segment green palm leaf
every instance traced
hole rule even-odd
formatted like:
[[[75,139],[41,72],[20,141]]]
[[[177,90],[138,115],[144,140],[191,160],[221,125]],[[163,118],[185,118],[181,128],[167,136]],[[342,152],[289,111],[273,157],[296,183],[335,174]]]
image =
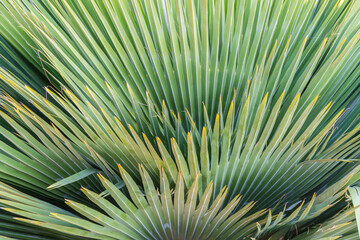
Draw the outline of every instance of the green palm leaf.
[[[304,202],[286,218],[283,212],[276,216],[272,216],[270,211],[268,217],[261,219],[267,211],[262,210],[251,213],[253,208],[256,203],[252,202],[233,212],[242,197],[237,196],[226,204],[224,201],[228,192],[225,187],[210,205],[211,196],[213,192],[212,183],[207,186],[202,197],[198,199],[199,182],[197,177],[185,195],[183,179],[180,174],[176,184],[173,199],[168,180],[163,170],[160,176],[160,192],[155,188],[154,184],[145,168],[141,166],[139,170],[143,178],[142,182],[143,190],[136,183],[125,170],[120,167],[120,171],[132,201],[112,184],[109,180],[99,175],[102,184],[109,192],[116,205],[109,199],[100,196],[88,189],[82,188],[83,193],[99,208],[103,210],[106,214],[83,204],[69,200],[65,201],[69,206],[89,220],[83,219],[62,210],[57,210],[48,216],[49,211],[53,211],[54,207],[41,208],[47,204],[41,201],[34,205],[34,200],[21,193],[21,197],[16,197],[14,190],[3,188],[1,194],[3,198],[12,200],[1,200],[2,204],[9,207],[4,208],[6,211],[20,215],[26,218],[16,218],[21,221],[33,223],[38,226],[56,230],[76,236],[99,239],[190,239],[194,238],[201,239],[217,238],[221,236],[228,238],[235,237],[239,239],[245,238],[250,234],[262,235],[284,226],[292,226],[288,224],[298,218],[298,222],[307,221],[327,209],[342,195],[340,191],[342,186],[334,192],[338,193],[324,199],[321,193],[317,198],[313,197],[311,201],[304,205]],[[267,222],[263,228],[257,228],[256,222],[260,226]],[[342,181],[347,183],[348,178]],[[26,217],[34,220],[27,220]]]
[[[348,206],[343,198],[349,186],[358,181],[359,135],[360,35],[359,0],[317,1],[179,0],[129,0],[79,1],[5,0],[0,3],[0,88],[5,92],[1,95],[0,154],[0,202],[9,213],[0,213],[5,222],[0,228],[0,235],[30,240],[32,234],[40,239],[54,238],[54,231],[63,231],[65,240],[71,235],[80,239],[211,239],[274,238],[334,239],[341,235],[348,240],[356,235],[355,224],[345,222],[357,215],[343,209]],[[64,210],[63,197],[67,203],[77,215]],[[356,206],[355,186],[348,190]],[[22,223],[11,218],[20,214]],[[18,235],[14,230],[17,225],[22,226]],[[29,223],[38,226],[36,230],[29,228]]]

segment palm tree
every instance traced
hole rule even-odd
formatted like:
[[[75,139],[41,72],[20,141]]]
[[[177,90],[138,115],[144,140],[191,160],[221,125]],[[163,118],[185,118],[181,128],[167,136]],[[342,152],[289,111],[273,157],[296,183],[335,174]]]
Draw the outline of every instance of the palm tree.
[[[0,75],[1,81],[0,174],[0,234],[6,239],[318,239],[359,239],[357,220],[360,216],[359,172],[360,123],[358,118],[360,103],[360,0],[325,1],[291,0],[59,0],[0,0]]]

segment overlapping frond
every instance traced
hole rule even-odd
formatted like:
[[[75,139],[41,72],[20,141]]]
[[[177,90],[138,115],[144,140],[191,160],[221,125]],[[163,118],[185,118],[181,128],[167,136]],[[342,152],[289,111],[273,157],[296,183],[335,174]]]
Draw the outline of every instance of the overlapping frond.
[[[247,98],[238,121],[234,122],[234,103],[230,108],[224,122],[224,127],[220,126],[220,116],[217,116],[213,127],[206,127],[200,132],[195,129],[188,133],[181,129],[186,135],[186,152],[182,152],[176,139],[171,139],[171,149],[167,148],[158,137],[155,144],[148,140],[146,135],[139,136],[132,128],[128,131],[116,117],[112,116],[100,105],[95,106],[81,102],[69,91],[65,91],[65,96],[57,94],[48,89],[48,97],[53,99],[59,104],[60,108],[32,90],[23,86],[13,78],[11,82],[17,91],[30,98],[33,103],[52,123],[39,118],[28,108],[11,99],[3,98],[5,109],[12,114],[11,118],[3,111],[2,115],[17,132],[19,137],[12,135],[5,129],[3,135],[20,149],[15,150],[12,145],[4,143],[0,147],[5,153],[2,162],[10,168],[17,167],[18,172],[29,172],[22,177],[35,178],[40,188],[46,187],[58,179],[68,177],[85,169],[89,174],[80,174],[84,177],[98,170],[115,182],[122,181],[116,172],[116,166],[119,162],[135,179],[140,180],[137,165],[142,163],[154,179],[158,178],[159,171],[163,168],[168,175],[171,182],[176,182],[180,172],[188,190],[200,171],[200,194],[212,180],[216,194],[225,186],[229,186],[229,197],[239,194],[243,195],[243,201],[255,200],[266,206],[274,206],[285,193],[287,202],[298,201],[299,197],[322,185],[336,182],[331,178],[335,173],[340,178],[352,170],[355,164],[350,162],[360,154],[353,146],[359,143],[352,138],[357,134],[360,126],[354,128],[344,136],[340,136],[334,144],[328,144],[333,127],[341,112],[336,115],[321,127],[320,125],[329,112],[330,104],[323,109],[308,126],[303,127],[316,101],[316,98],[295,122],[294,117],[301,95],[297,95],[274,130],[283,100],[284,94],[278,99],[269,115],[268,121],[264,120],[265,110],[268,103],[267,96],[263,99],[255,116],[252,125],[248,127],[249,106],[251,102],[251,97]],[[95,187],[98,181],[85,178],[88,182],[84,186]],[[11,157],[24,164],[18,166]],[[246,128],[252,129],[249,133],[244,132]],[[163,116],[162,121],[171,121]],[[197,137],[199,146],[195,147]],[[156,115],[165,115],[163,111]],[[50,171],[57,175],[49,174]]]
[[[200,184],[199,173],[187,191],[182,175],[180,173],[173,189],[170,185],[166,173],[162,170],[160,174],[160,188],[156,187],[149,174],[142,165],[138,167],[143,183],[139,186],[123,168],[119,166],[121,175],[131,199],[112,183],[100,174],[98,176],[103,186],[109,193],[109,197],[104,197],[86,188],[81,190],[98,209],[90,207],[84,204],[70,200],[66,200],[67,205],[85,218],[81,218],[63,210],[55,208],[49,204],[19,193],[3,184],[0,193],[2,199],[0,203],[5,206],[4,210],[20,216],[15,219],[27,223],[31,223],[43,228],[56,230],[68,234],[89,239],[216,239],[220,237],[226,239],[246,239],[250,236],[264,236],[284,226],[291,227],[291,222],[295,221],[299,223],[308,221],[325,211],[340,198],[347,189],[342,187],[350,178],[345,178],[330,191],[326,191],[317,197],[313,196],[311,201],[303,202],[290,213],[281,212],[276,215],[272,215],[271,210],[264,209],[254,212],[250,211],[258,203],[250,202],[237,209],[241,196],[236,196],[227,203],[224,203],[229,190],[225,186],[216,196],[212,196],[214,193],[212,181],[203,191],[203,195],[199,197]]]
[[[341,235],[347,240],[355,236],[354,223],[345,223],[355,219],[353,209],[339,215],[333,214],[345,206],[342,198],[348,186],[358,180],[359,137],[360,45],[360,5],[358,0],[324,1],[176,0],[46,0],[2,0],[0,4],[0,75],[1,79],[0,170],[0,201],[9,212],[22,216],[21,235],[15,236],[13,215],[1,213],[0,235],[29,239],[33,233],[41,240],[43,235],[52,238],[54,231],[95,239],[203,239],[220,237],[227,239],[282,237],[312,239],[334,239]],[[76,216],[55,206],[65,207],[60,203],[49,205],[49,201],[61,201],[66,197],[70,207],[81,215]],[[40,226],[33,231],[25,223],[31,223]],[[333,216],[325,222],[320,216]],[[41,201],[29,195],[35,195],[47,201]],[[310,225],[323,222],[320,228]],[[117,164],[123,166],[120,175]]]
[[[205,109],[211,124],[215,122],[216,115],[221,108],[221,114],[227,113],[232,101],[239,107],[235,110],[235,116],[239,115],[247,95],[251,95],[254,100],[249,107],[250,113],[249,120],[253,121],[253,114],[266,93],[270,100],[277,100],[285,90],[285,105],[289,106],[297,94],[303,92],[297,117],[301,114],[309,103],[319,94],[320,99],[313,113],[317,113],[331,101],[337,102],[334,110],[341,109],[356,96],[359,72],[358,66],[359,58],[358,53],[359,43],[357,34],[360,22],[358,18],[359,7],[356,1],[267,1],[263,2],[231,1],[154,1],[41,1],[5,1],[1,7],[4,20],[0,30],[10,43],[28,54],[28,59],[35,59],[37,53],[30,48],[40,48],[46,60],[61,76],[55,78],[70,89],[81,100],[94,102],[85,92],[88,87],[110,111],[119,118],[126,114],[126,124],[131,124],[137,131],[150,132],[168,142],[169,136],[155,130],[156,126],[149,126],[142,121],[151,122],[151,115],[137,104],[146,105],[149,96],[157,108],[165,107],[177,115],[188,132],[192,125],[185,125],[186,111],[191,115],[199,131],[207,123],[204,117]],[[9,22],[10,16],[15,16],[16,26]],[[17,37],[12,38],[8,31],[15,32]],[[15,29],[19,24],[24,29]],[[130,86],[132,94],[127,90]],[[233,97],[234,89],[237,94]]]

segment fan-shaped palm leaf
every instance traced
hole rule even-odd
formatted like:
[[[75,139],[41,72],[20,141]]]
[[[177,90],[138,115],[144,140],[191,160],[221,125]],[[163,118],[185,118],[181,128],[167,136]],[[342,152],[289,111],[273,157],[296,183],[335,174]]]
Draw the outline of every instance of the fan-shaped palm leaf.
[[[1,64],[1,88],[6,91],[1,97],[0,180],[22,191],[46,200],[40,201],[3,184],[1,201],[9,212],[23,216],[22,221],[44,227],[40,231],[51,239],[55,230],[87,238],[106,239],[126,238],[181,239],[216,238],[220,236],[226,239],[285,237],[330,238],[346,233],[350,237],[355,235],[346,228],[346,214],[335,216],[345,204],[341,197],[347,191],[346,187],[360,178],[356,174],[349,183],[349,175],[358,172],[359,123],[358,119],[360,72],[359,1],[294,1],[201,0],[192,1],[174,0],[79,1],[5,0],[0,3]],[[58,201],[65,198],[82,217],[60,209],[52,218],[44,208],[48,201]],[[5,214],[6,224],[0,227],[0,234],[12,237],[14,222]],[[304,232],[309,225],[323,221],[322,216],[332,216],[319,231]],[[23,237],[29,238],[35,231],[21,224]],[[120,175],[117,170],[118,163],[123,167]],[[339,207],[329,208],[339,200]],[[333,227],[338,222],[345,223],[340,227]],[[294,232],[294,223],[301,232]],[[95,178],[95,172],[105,177]],[[82,185],[86,197],[79,191]],[[51,208],[63,205],[57,202]],[[35,202],[42,203],[38,209]]]

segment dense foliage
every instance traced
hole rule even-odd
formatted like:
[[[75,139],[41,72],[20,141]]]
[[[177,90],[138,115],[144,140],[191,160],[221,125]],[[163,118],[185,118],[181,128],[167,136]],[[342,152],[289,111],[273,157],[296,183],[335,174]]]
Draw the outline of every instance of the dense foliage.
[[[360,0],[122,0],[0,0],[0,105],[0,231],[0,237],[20,239],[299,239],[359,239],[360,213],[356,206],[360,204],[359,170],[360,142]]]

